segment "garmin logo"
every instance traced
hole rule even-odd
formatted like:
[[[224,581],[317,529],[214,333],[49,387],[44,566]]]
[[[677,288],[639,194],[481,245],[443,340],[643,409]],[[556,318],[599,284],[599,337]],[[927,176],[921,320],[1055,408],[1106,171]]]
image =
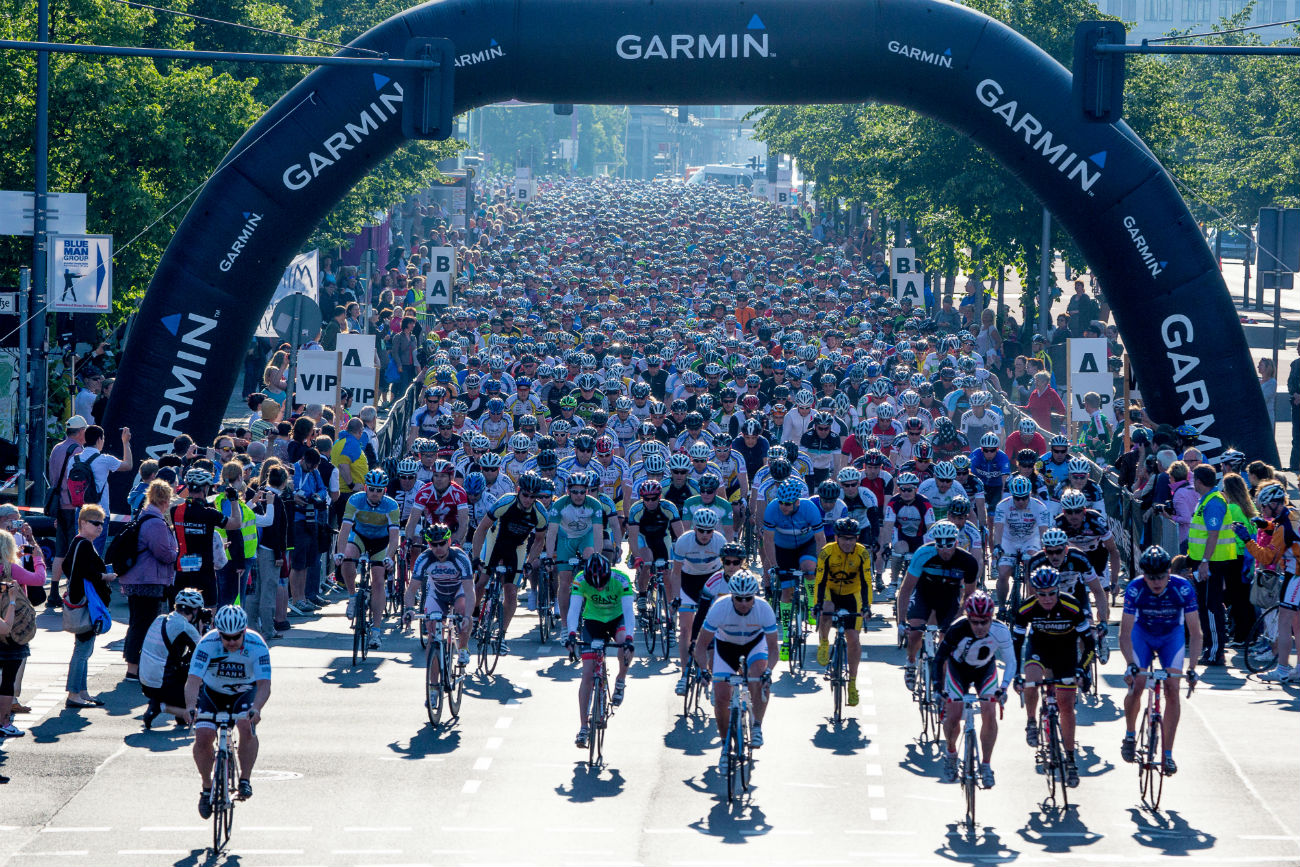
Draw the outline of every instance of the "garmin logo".
[[[1151,252],[1145,238],[1135,220],[1132,216],[1124,216],[1123,224],[1129,234],[1136,251],[1153,278],[1161,274],[1168,263],[1167,261],[1158,261]]]
[[[245,223],[241,232],[232,243],[229,251],[219,263],[219,269],[224,272],[230,271],[233,265],[248,242],[252,237],[263,216],[249,212],[244,212]]]
[[[283,172],[282,181],[287,189],[296,191],[305,188],[324,170],[338,162],[343,152],[351,150],[393,118],[398,118],[403,97],[403,88],[395,81],[377,73],[372,76],[377,93],[375,100],[359,113],[356,123],[347,122],[343,129],[330,134],[321,144],[319,148],[308,153],[305,164],[296,162]]]
[[[1210,413],[1189,417],[1189,413],[1198,412],[1204,413],[1210,408],[1210,399],[1204,378],[1189,379],[1189,375],[1198,367],[1201,360],[1198,356],[1172,351],[1179,349],[1193,351],[1194,329],[1191,320],[1184,314],[1172,314],[1161,323],[1161,333],[1167,357],[1172,366],[1173,380],[1177,392],[1183,396],[1183,402],[1179,410],[1184,422],[1196,428],[1199,436],[1198,448],[1207,453],[1218,452],[1222,447],[1221,440],[1207,432],[1215,422],[1215,415]]]
[[[1063,141],[1056,141],[1052,132],[1045,129],[1043,123],[1030,112],[1020,112],[1017,100],[1003,100],[1004,87],[994,79],[985,79],[977,84],[975,92],[978,100],[995,114],[1003,118],[1008,128],[1015,134],[1023,135],[1025,143],[1033,150],[1039,153],[1060,172],[1079,185],[1081,191],[1087,193],[1102,176],[1108,153],[1102,150],[1083,159]]]
[[[619,57],[625,60],[733,59],[757,57],[766,58],[775,56],[769,49],[768,36],[765,26],[758,15],[753,14],[744,33],[718,34],[680,34],[643,36],[634,34],[623,35],[616,41],[616,51]]]
[[[495,39],[492,39],[488,48],[478,52],[463,54],[456,57],[453,65],[457,68],[472,66],[490,60],[505,56],[504,50]]]
[[[201,381],[212,344],[204,336],[218,326],[217,318],[190,312],[185,314],[173,314],[162,318],[161,322],[173,336],[178,337],[182,345],[175,353],[176,362],[170,370],[174,384],[163,393],[163,403],[158,409],[152,430],[166,441],[145,449],[149,456],[156,459],[170,451],[172,439],[186,431],[185,420],[189,417],[198,383]]]
[[[912,60],[944,68],[952,68],[952,54],[951,49],[945,49],[941,54],[906,45],[892,39],[887,45],[888,51]]]

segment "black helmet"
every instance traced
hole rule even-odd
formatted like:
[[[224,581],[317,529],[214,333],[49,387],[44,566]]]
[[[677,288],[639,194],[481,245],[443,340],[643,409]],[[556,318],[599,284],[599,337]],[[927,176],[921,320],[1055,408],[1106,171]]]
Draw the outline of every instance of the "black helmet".
[[[1154,545],[1145,550],[1140,557],[1139,566],[1142,571],[1147,574],[1157,574],[1169,571],[1172,560],[1168,552],[1160,546]]]
[[[835,536],[846,536],[857,537],[860,531],[860,526],[858,521],[851,517],[844,517],[837,520],[834,524]]]
[[[611,572],[609,561],[602,554],[593,554],[588,560],[584,568],[584,579],[589,585],[598,589],[605,587],[609,580]]]

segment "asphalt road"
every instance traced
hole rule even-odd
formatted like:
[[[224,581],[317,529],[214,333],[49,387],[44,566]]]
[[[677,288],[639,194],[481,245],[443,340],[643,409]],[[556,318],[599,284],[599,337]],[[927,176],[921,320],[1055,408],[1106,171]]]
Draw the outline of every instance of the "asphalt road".
[[[5,865],[232,865],[258,867],[318,865],[589,864],[1134,864],[1175,857],[1180,864],[1300,864],[1300,818],[1296,812],[1298,691],[1246,679],[1240,669],[1213,669],[1184,712],[1178,743],[1179,774],[1168,781],[1160,814],[1140,808],[1135,771],[1119,760],[1119,654],[1111,659],[1104,696],[1081,713],[1080,785],[1067,812],[1042,809],[1045,788],[1023,738],[1023,710],[1009,703],[994,761],[998,786],[979,795],[980,829],[970,835],[958,824],[965,811],[958,787],[939,782],[937,748],[918,744],[919,717],[904,687],[890,628],[877,617],[859,680],[863,700],[841,727],[829,723],[831,699],[822,679],[778,677],[749,796],[740,806],[727,805],[711,720],[683,718],[673,689],[677,663],[638,660],[605,742],[606,767],[591,770],[571,741],[576,730],[577,669],[562,659],[559,647],[539,647],[533,616],[520,617],[511,633],[512,652],[493,677],[472,679],[457,723],[435,732],[423,712],[422,657],[413,638],[393,638],[366,664],[353,668],[341,603],[320,616],[299,622],[286,641],[273,644],[274,692],[262,726],[254,799],[238,807],[230,850],[214,859],[207,850],[211,828],[196,813],[198,781],[189,753],[190,738],[167,725],[145,733],[138,718],[145,705],[136,685],[123,683],[120,652],[97,648],[91,684],[109,703],[104,711],[65,711],[61,687],[70,640],[44,615],[23,691],[36,713],[19,719],[30,735],[0,748],[0,858]]]

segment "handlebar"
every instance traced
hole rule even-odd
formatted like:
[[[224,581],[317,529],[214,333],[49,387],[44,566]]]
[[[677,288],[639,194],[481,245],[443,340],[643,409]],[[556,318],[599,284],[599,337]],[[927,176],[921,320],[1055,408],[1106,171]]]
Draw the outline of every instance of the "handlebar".
[[[212,722],[218,725],[229,725],[244,719],[251,719],[254,711],[250,710],[239,713],[235,713],[226,711],[218,712],[200,712],[195,715],[196,721]]]

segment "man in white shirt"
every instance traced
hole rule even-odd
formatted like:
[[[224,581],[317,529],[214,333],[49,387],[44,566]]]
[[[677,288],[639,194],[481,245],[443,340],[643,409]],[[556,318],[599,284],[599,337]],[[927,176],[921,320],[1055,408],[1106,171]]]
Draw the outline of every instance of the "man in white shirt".
[[[104,510],[105,514],[109,514],[109,474],[115,472],[130,472],[133,468],[133,458],[130,445],[131,435],[129,428],[123,427],[121,433],[123,456],[121,460],[103,452],[105,432],[99,425],[90,425],[85,432],[85,447],[77,456],[76,460],[88,463],[94,476],[95,486],[99,493],[98,505]],[[102,556],[105,552],[108,540],[108,532],[104,532],[94,542],[96,548]]]

